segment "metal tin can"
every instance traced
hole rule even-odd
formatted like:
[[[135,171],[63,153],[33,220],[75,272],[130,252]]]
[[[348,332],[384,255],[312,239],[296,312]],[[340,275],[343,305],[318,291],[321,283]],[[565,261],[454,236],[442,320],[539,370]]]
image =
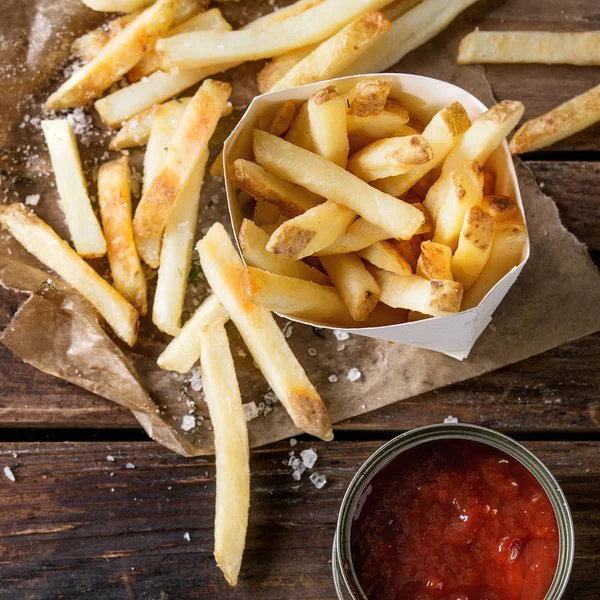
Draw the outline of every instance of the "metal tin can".
[[[559,533],[559,553],[557,566],[553,581],[544,600],[557,600],[561,598],[566,588],[570,575],[574,558],[574,529],[571,513],[563,491],[549,469],[529,450],[508,436],[492,430],[478,426],[466,424],[438,424],[412,430],[395,438],[378,449],[359,469],[349,485],[341,505],[333,546],[332,563],[334,584],[339,600],[369,600],[360,587],[352,564],[350,544],[351,527],[357,503],[373,476],[402,452],[423,443],[444,439],[459,439],[480,442],[504,452],[523,465],[536,477],[551,501],[556,517]]]

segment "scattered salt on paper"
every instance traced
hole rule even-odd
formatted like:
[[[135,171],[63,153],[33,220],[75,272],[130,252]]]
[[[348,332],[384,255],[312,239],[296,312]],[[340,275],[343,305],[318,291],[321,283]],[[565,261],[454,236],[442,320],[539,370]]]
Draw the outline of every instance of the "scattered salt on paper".
[[[316,349],[311,347],[311,348],[308,349],[308,354],[313,357],[317,355],[317,351]]]
[[[133,463],[127,462],[125,466],[126,469],[135,469],[135,465]]]
[[[199,391],[203,389],[203,383],[201,375],[200,368],[196,367],[191,370],[191,376],[189,382],[190,382],[190,386],[193,391]]]
[[[348,371],[347,378],[349,381],[354,382],[358,381],[361,377],[361,373],[357,368],[353,367]]]
[[[310,480],[317,489],[321,489],[326,485],[327,481],[326,475],[315,472],[310,475]]]
[[[451,415],[449,415],[444,419],[444,423],[447,424],[459,423],[459,419],[458,418]]]
[[[192,541],[191,540],[190,534],[187,532],[185,532],[183,536],[184,540],[186,540],[188,542]]]
[[[36,206],[39,202],[40,198],[40,194],[31,194],[33,195],[28,195],[25,199],[25,204],[31,206]]]
[[[291,447],[293,447],[297,444],[297,440],[295,438],[291,438],[289,442]]]
[[[259,410],[255,402],[252,401],[247,403],[243,404],[243,409],[245,418],[247,422],[254,419],[259,416]]]
[[[331,383],[335,383],[338,381],[338,377],[334,374],[330,375],[329,374],[328,381]]]
[[[317,453],[314,449],[311,448],[301,451],[300,456],[303,463],[307,469],[312,469],[312,468],[316,462],[318,457]]]
[[[337,344],[337,351],[339,352],[344,350],[346,346],[345,344],[340,342],[340,343]]]
[[[291,336],[293,332],[293,323],[289,321],[283,326],[282,332],[283,331],[285,338],[289,339]]]
[[[348,340],[350,336],[346,331],[336,330],[333,331],[333,332],[336,339],[341,342]]]
[[[189,431],[193,429],[195,427],[196,423],[195,417],[192,415],[185,415],[182,420],[181,429],[184,431]]]
[[[107,455],[106,458],[107,461],[111,462],[115,462],[115,457],[112,455]]]
[[[276,395],[273,391],[268,391],[270,392],[265,393],[263,397],[266,403],[269,404],[273,404],[279,401]]]
[[[13,482],[15,482],[16,481],[13,472],[9,466],[5,466],[3,471],[6,478]]]

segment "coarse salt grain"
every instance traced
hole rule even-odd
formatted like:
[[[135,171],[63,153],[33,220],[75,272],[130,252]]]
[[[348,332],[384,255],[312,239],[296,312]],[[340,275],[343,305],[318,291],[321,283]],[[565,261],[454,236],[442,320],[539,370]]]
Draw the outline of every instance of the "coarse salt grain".
[[[308,351],[309,356],[311,356],[313,357],[317,355],[317,350],[314,348],[309,348]]]
[[[349,370],[347,375],[347,379],[352,382],[354,382],[358,381],[361,377],[361,373],[358,369],[354,367]]]
[[[318,458],[317,452],[314,449],[311,448],[301,451],[300,456],[303,463],[307,469],[312,469]]]
[[[39,202],[40,198],[40,194],[31,194],[33,195],[28,195],[25,199],[25,204],[31,206],[37,206]]]
[[[297,444],[297,440],[295,438],[291,438],[289,442],[291,447],[293,447]]]
[[[243,404],[243,409],[246,422],[250,421],[259,416],[259,410],[255,402],[253,401]]]
[[[13,472],[9,466],[5,466],[3,470],[6,478],[13,482],[17,481],[16,480],[14,475]]]
[[[346,345],[343,343],[338,343],[337,346],[337,351],[343,351],[345,349]]]
[[[115,457],[112,455],[107,455],[106,458],[107,461],[111,462],[115,462]]]
[[[328,381],[331,383],[335,383],[338,381],[338,377],[334,374],[330,375],[329,374]]]
[[[315,472],[310,475],[310,480],[317,489],[321,489],[326,485],[327,481],[327,480],[326,476],[317,472]]]
[[[126,463],[125,468],[128,469],[135,469],[135,465],[134,464],[129,462],[130,463]]]
[[[201,376],[200,367],[196,367],[191,370],[190,386],[193,391],[199,391],[203,389],[203,382]]]
[[[195,427],[196,423],[195,417],[192,415],[185,415],[182,420],[181,429],[184,431],[189,431],[193,429]]]
[[[444,419],[444,423],[446,424],[459,423],[459,419],[458,418],[451,415],[449,415]]]
[[[188,542],[192,541],[191,540],[190,534],[187,532],[185,532],[183,536],[184,540],[186,540]]]
[[[339,341],[344,341],[348,340],[350,336],[347,332],[339,330],[335,330],[333,331],[335,338]]]

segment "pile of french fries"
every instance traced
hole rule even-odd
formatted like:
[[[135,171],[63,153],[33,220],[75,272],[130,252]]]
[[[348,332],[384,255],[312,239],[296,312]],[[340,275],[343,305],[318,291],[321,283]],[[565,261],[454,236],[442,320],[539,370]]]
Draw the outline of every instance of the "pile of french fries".
[[[391,82],[384,77],[361,80],[345,94],[332,84],[317,91],[304,103],[283,102],[272,114],[258,117],[253,133],[253,160],[239,158],[227,167],[227,174],[238,190],[244,216],[238,240],[247,266],[245,273],[246,290],[254,303],[290,317],[346,328],[388,325],[452,314],[477,306],[490,289],[520,261],[527,234],[523,217],[515,199],[495,194],[495,173],[483,170],[489,157],[519,121],[525,109],[520,102],[504,101],[494,106],[471,123],[464,106],[455,101],[435,114],[428,123],[420,123],[398,100],[390,97]]]
[[[106,126],[116,130],[109,147],[114,151],[145,146],[143,188],[138,204],[132,196],[130,170],[126,154],[101,166],[98,175],[98,215],[92,206],[73,130],[66,119],[44,120],[43,129],[72,246],[21,203],[0,207],[0,223],[30,252],[87,299],[125,345],[135,345],[140,317],[151,311],[153,325],[173,338],[157,361],[160,368],[185,373],[200,359],[205,395],[214,429],[217,469],[215,557],[229,584],[236,585],[245,544],[250,490],[248,437],[241,397],[225,326],[231,319],[267,381],[298,428],[328,441],[334,437],[326,407],[289,347],[270,310],[330,326],[357,327],[388,325],[453,314],[472,307],[520,260],[527,234],[522,214],[514,199],[495,193],[495,174],[486,169],[486,160],[518,122],[524,111],[520,102],[502,101],[472,122],[457,101],[437,112],[428,123],[418,121],[391,93],[386,77],[363,80],[347,93],[326,85],[303,104],[284,101],[276,112],[255,125],[252,160],[239,159],[224,168],[221,155],[210,167],[210,174],[230,177],[239,189],[238,202],[246,214],[239,235],[245,266],[223,227],[215,223],[195,247],[212,293],[182,325],[182,315],[195,240],[201,191],[209,157],[209,142],[221,117],[231,113],[231,85],[210,77],[250,60],[268,59],[257,77],[261,93],[347,75],[383,71],[439,33],[474,0],[300,0],[233,31],[217,7],[209,7],[209,0],[82,0],[92,10],[126,13],[76,39],[71,50],[84,64],[46,100],[46,110],[70,109],[92,103]],[[459,63],[519,61],[524,55],[543,62],[595,63],[588,51],[598,45],[598,34],[561,34],[559,50],[553,35],[512,32],[474,33],[461,43]],[[600,86],[523,126],[510,143],[513,153],[540,148],[600,120]],[[102,278],[85,260],[107,256],[112,281]],[[158,271],[155,298],[147,296],[147,267]]]

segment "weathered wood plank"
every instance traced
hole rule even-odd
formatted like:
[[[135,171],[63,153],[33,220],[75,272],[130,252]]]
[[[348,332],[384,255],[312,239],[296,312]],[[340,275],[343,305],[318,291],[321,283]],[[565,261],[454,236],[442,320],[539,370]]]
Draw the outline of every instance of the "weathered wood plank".
[[[2,479],[0,489],[3,518],[0,522],[0,596],[9,600],[92,598],[96,600],[219,598],[254,599],[334,599],[329,562],[336,517],[343,493],[357,467],[379,446],[381,442],[313,443],[320,457],[315,468],[329,477],[326,488],[317,491],[306,477],[295,483],[284,461],[288,458],[289,444],[278,444],[252,453],[252,506],[246,551],[238,590],[229,590],[212,559],[214,503],[214,465],[212,459],[185,460],[153,444],[58,444],[0,445],[0,464],[15,465],[16,484]],[[572,581],[566,599],[593,600],[600,594],[600,582],[597,577],[600,548],[600,445],[596,443],[528,443],[556,474],[571,502],[577,533],[577,557]],[[117,461],[108,463],[105,455],[112,454]],[[295,448],[296,452],[308,445],[301,442]],[[125,469],[127,461],[135,465],[135,469]],[[192,541],[183,540],[188,531]]]

